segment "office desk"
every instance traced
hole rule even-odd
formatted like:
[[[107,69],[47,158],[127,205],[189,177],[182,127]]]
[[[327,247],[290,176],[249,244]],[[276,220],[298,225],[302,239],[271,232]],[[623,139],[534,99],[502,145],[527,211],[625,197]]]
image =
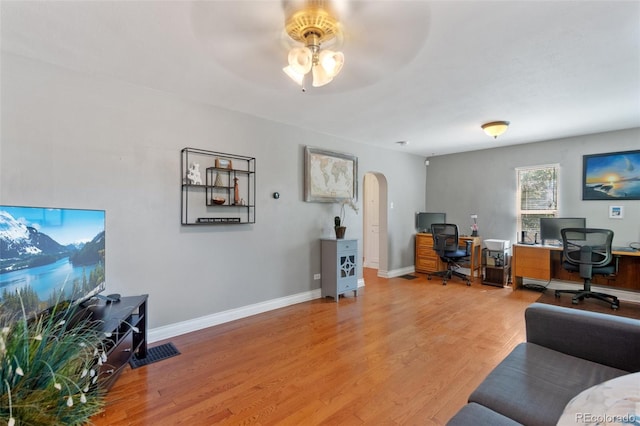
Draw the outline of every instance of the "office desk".
[[[433,238],[431,233],[417,233],[415,241],[415,272],[430,273],[446,269],[446,267],[437,254],[433,249]],[[466,249],[466,242],[471,241],[471,253],[469,261],[470,277],[481,277],[481,237],[459,236],[459,246]]]
[[[524,277],[548,281],[554,279],[569,281],[583,282],[578,273],[573,273],[562,269],[562,246],[551,246],[514,244],[512,248],[512,281],[514,290],[522,286],[522,281]],[[618,257],[618,272],[613,276],[595,276],[592,280],[593,284],[617,287],[623,289],[640,290],[640,251],[623,251],[614,249],[613,254]]]

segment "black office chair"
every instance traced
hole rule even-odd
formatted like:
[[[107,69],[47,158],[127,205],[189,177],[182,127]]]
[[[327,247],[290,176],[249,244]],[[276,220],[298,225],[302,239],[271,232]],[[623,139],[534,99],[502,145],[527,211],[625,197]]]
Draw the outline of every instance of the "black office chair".
[[[589,228],[563,228],[561,232],[563,243],[563,269],[579,273],[584,280],[583,290],[555,290],[555,296],[559,298],[562,293],[574,294],[571,303],[576,304],[586,298],[595,298],[610,303],[612,309],[619,309],[619,303],[618,298],[612,295],[591,291],[591,280],[594,274],[611,275],[616,272],[615,260],[612,254],[612,242],[614,234],[612,230]]]
[[[447,266],[446,270],[429,273],[427,277],[430,281],[432,276],[441,276],[443,280],[443,285],[447,285],[447,280],[455,276],[459,277],[466,281],[467,286],[471,285],[470,277],[456,270],[460,268],[457,262],[470,256],[470,251],[471,241],[467,241],[465,250],[459,249],[459,238],[457,225],[453,224],[432,224],[431,229],[433,240],[433,248],[440,258]]]

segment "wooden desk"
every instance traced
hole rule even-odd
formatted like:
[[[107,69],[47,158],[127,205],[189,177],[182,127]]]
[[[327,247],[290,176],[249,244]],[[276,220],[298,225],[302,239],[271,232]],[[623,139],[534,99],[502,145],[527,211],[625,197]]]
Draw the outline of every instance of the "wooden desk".
[[[578,273],[566,271],[562,266],[562,246],[550,246],[513,244],[512,249],[512,281],[514,290],[522,286],[522,281],[524,277],[548,281],[554,279],[569,281],[583,282]],[[631,252],[614,250],[613,254],[618,257],[618,272],[612,276],[595,276],[592,280],[593,284],[610,286],[625,289],[640,290],[640,251]]]
[[[433,238],[431,233],[417,233],[415,241],[415,272],[430,273],[446,269],[446,267],[437,254],[433,249]],[[469,266],[471,277],[481,277],[481,237],[459,236],[459,244],[461,248],[466,248],[466,242],[471,240],[471,253],[469,261]]]

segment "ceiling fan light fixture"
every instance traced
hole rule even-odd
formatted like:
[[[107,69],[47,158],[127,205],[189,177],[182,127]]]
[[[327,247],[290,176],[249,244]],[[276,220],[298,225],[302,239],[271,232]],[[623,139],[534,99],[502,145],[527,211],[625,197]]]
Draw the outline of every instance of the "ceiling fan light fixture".
[[[344,53],[321,48],[321,43],[332,40],[341,34],[341,28],[337,19],[328,8],[329,2],[308,0],[300,10],[290,10],[285,22],[285,30],[291,39],[304,44],[304,47],[294,47],[289,52],[288,58],[289,66],[282,70],[301,86],[304,82],[304,76],[311,71],[313,78],[312,85],[317,88],[328,84],[342,69],[344,62]]]
[[[288,66],[283,68],[283,71],[295,82],[299,85],[302,86],[304,81],[304,78],[305,74],[303,73],[297,72],[292,66]]]
[[[288,57],[288,62],[290,67],[297,73],[301,74],[305,74],[310,71],[312,66],[313,56],[312,52],[309,48],[305,47],[295,47],[290,50]]]
[[[340,52],[334,52],[330,50],[323,50],[318,56],[317,65],[314,65],[312,69],[313,80],[312,85],[315,87],[320,87],[325,85],[332,81],[333,79],[340,71],[344,62],[344,55]]]
[[[495,140],[499,136],[506,132],[510,123],[511,122],[505,121],[493,121],[495,122],[484,123],[481,127],[487,135],[493,137]]]
[[[319,53],[319,64],[332,78],[336,76],[341,70],[344,63],[344,54],[341,52],[335,52],[331,50],[324,50]]]
[[[312,70],[312,74],[313,78],[312,85],[314,87],[320,87],[325,85],[332,81],[333,77],[328,73],[326,71],[322,66],[314,66]]]

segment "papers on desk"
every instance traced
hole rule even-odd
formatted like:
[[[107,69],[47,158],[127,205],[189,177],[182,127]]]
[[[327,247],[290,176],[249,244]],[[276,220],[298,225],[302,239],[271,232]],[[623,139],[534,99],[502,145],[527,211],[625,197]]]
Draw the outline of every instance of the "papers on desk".
[[[611,251],[629,252],[633,253],[638,252],[638,250],[628,246],[613,246]]]

